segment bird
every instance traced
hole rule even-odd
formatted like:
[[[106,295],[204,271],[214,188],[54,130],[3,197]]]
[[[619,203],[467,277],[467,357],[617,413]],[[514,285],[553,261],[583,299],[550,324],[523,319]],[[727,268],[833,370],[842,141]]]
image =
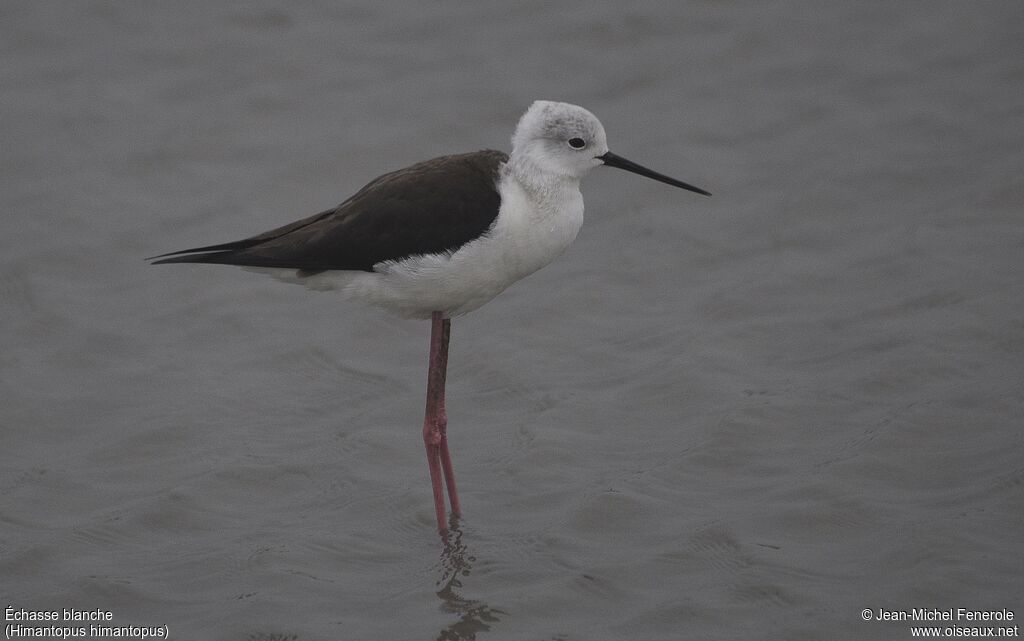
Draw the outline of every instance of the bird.
[[[336,207],[242,240],[166,253],[149,258],[153,264],[194,263],[240,266],[313,289],[339,292],[346,299],[368,303],[409,318],[430,319],[431,325],[423,432],[438,531],[446,533],[445,489],[453,518],[462,514],[448,443],[445,392],[451,319],[475,310],[518,281],[552,262],[573,242],[583,222],[584,204],[580,189],[581,179],[598,166],[614,167],[708,197],[708,191],[644,167],[610,151],[602,122],[586,108],[564,102],[536,100],[528,107],[515,126],[510,153],[489,149],[434,158],[378,176]]]

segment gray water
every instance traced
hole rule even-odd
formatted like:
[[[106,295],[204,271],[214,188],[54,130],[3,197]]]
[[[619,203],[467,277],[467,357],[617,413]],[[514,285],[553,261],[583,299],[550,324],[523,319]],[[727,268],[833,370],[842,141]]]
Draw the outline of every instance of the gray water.
[[[1024,6],[1016,0],[977,3],[441,2],[248,3],[6,2],[0,5],[0,298],[0,600],[6,608],[110,610],[114,625],[168,626],[172,639],[275,640],[910,639],[909,622],[861,621],[862,609],[964,608],[1024,612],[1024,435],[1024,89]],[[611,169],[596,169],[584,182],[588,222],[565,256],[453,325],[448,408],[453,452],[465,513],[446,542],[436,536],[421,434],[429,327],[230,267],[146,265],[148,255],[246,236],[330,207],[384,171],[433,156],[488,147],[505,149],[518,115],[537,97],[581,103],[602,118],[615,152],[715,192],[710,200]]]

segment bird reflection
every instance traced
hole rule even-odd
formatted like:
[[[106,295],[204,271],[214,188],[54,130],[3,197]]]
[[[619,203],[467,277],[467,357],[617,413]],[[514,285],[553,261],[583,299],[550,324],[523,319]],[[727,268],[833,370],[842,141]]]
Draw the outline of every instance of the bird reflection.
[[[443,610],[459,615],[459,619],[439,632],[436,641],[475,641],[477,633],[489,631],[490,625],[499,622],[499,616],[505,613],[477,600],[464,598],[460,593],[463,586],[461,578],[469,576],[476,557],[469,554],[466,546],[462,541],[462,534],[456,515],[451,515],[448,530],[442,534],[443,548],[441,555],[441,577],[437,583],[440,587],[436,594],[443,601]]]

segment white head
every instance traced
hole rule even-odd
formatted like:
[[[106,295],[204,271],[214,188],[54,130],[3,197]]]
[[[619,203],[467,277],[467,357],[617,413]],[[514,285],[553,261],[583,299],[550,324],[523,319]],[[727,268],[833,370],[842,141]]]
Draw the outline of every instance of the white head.
[[[579,179],[595,167],[603,164],[599,157],[609,151],[603,126],[593,114],[584,108],[567,103],[539,100],[534,102],[520,119],[512,138],[512,158],[521,157],[545,172]]]
[[[604,126],[589,110],[568,103],[539,100],[533,103],[521,118],[512,137],[511,163],[524,176],[538,171],[544,174],[579,180],[592,169],[602,164],[622,169],[671,185],[705,195],[711,195],[704,190],[646,168],[609,151]]]

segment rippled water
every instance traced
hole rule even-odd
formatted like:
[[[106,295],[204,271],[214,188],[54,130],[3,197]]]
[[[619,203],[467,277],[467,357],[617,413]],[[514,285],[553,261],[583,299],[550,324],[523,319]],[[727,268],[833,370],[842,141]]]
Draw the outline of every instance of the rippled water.
[[[19,609],[108,609],[119,625],[166,625],[176,639],[804,639],[911,638],[904,623],[862,622],[862,608],[1009,608],[1022,616],[1024,313],[1020,284],[1024,253],[1024,14],[1019,3],[444,3],[429,4],[5,3],[0,9],[2,42],[0,276],[0,598]],[[513,124],[532,99],[577,101],[601,116],[615,152],[715,192],[709,200],[619,172],[598,169],[584,182],[588,219],[567,255],[453,326],[448,411],[465,515],[446,542],[436,538],[420,434],[428,327],[232,268],[147,266],[143,256],[237,238],[322,210],[381,172],[441,153],[507,146]]]

